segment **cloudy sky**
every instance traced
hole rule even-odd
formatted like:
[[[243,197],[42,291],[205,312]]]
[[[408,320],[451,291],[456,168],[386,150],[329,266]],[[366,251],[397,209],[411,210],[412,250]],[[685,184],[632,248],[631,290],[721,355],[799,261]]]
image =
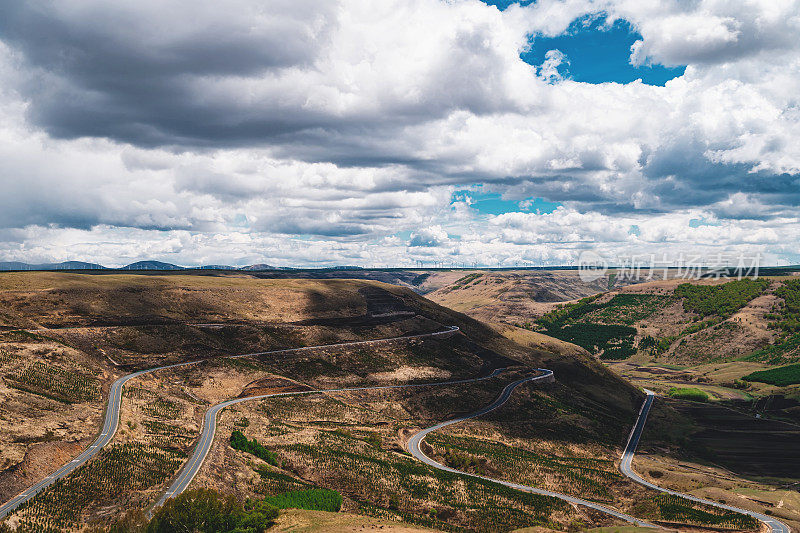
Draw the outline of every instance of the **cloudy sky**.
[[[42,261],[89,260],[116,267],[143,258],[186,264],[232,264],[406,266],[418,261],[490,265],[565,264],[588,248],[606,255],[759,252],[773,265],[800,262],[800,0],[541,0],[518,3],[465,0],[272,0],[192,1],[11,0],[0,3],[0,260]]]

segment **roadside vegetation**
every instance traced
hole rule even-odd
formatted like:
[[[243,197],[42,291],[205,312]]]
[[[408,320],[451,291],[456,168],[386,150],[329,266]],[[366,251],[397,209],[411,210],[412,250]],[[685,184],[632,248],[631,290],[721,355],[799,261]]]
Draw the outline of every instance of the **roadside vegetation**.
[[[604,459],[540,453],[490,440],[465,436],[438,433],[427,436],[426,441],[431,447],[434,454],[442,458],[444,463],[453,468],[483,475],[543,488],[552,488],[557,485],[565,493],[592,499],[608,499],[612,497],[609,488],[610,484],[623,480],[612,461]]]
[[[550,524],[551,514],[557,511],[566,512],[567,504],[557,499],[521,492],[484,480],[456,475],[431,468],[409,457],[400,456],[387,450],[380,450],[357,439],[336,433],[319,433],[314,444],[297,443],[279,447],[284,464],[296,471],[315,471],[321,476],[320,483],[346,493],[357,505],[360,513],[378,517],[399,520],[439,529],[463,528],[490,531],[510,529],[538,524]]]
[[[65,479],[57,481],[19,508],[15,513],[19,520],[18,533],[57,531],[64,529],[78,529],[86,525],[85,514],[91,510],[97,510],[101,507],[121,505],[120,498],[125,498],[124,509],[137,507],[145,502],[131,500],[131,492],[142,491],[159,486],[170,478],[184,462],[186,455],[178,452],[135,443],[124,444],[114,444],[103,450],[98,457],[88,462]]]
[[[737,512],[727,511],[711,506],[697,503],[682,497],[669,494],[663,494],[655,498],[658,509],[658,514],[660,519],[668,522],[735,530],[740,531],[757,530],[760,524],[754,517]]]
[[[194,489],[183,493],[177,497],[166,501],[162,507],[158,509],[149,522],[142,512],[128,514],[115,524],[109,527],[96,529],[97,533],[170,533],[181,532],[204,533],[264,533],[272,526],[279,513],[278,508],[263,500],[246,500],[243,504],[238,502],[234,496],[221,494],[216,491],[208,489]]]

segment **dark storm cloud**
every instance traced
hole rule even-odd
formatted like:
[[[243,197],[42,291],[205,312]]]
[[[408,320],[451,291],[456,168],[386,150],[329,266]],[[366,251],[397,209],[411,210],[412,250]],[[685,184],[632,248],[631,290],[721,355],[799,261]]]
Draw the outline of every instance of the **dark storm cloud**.
[[[309,64],[326,43],[335,3],[272,0],[255,6],[237,2],[222,7],[201,2],[114,4],[73,4],[53,2],[7,2],[0,5],[0,37],[23,53],[32,70],[25,89],[31,100],[30,118],[55,136],[69,138],[85,136],[106,137],[142,145],[173,144],[233,144],[257,138],[271,137],[314,124],[313,116],[305,119],[275,109],[261,115],[240,112],[234,93],[228,105],[209,103],[197,80],[266,76],[281,69]],[[318,15],[310,18],[303,14],[312,9]]]
[[[56,137],[71,138],[86,136],[105,137],[146,147],[169,145],[196,147],[223,147],[295,144],[306,141],[298,133],[310,131],[323,138],[316,153],[307,153],[307,160],[336,159],[335,154],[349,154],[346,144],[324,147],[332,133],[343,131],[348,138],[376,135],[391,113],[390,130],[431,119],[457,107],[479,112],[495,111],[501,98],[487,98],[501,81],[502,68],[486,45],[483,31],[466,31],[454,38],[456,44],[450,52],[453,60],[439,67],[419,102],[364,102],[371,110],[357,110],[343,115],[334,108],[306,106],[309,91],[328,80],[298,79],[292,84],[293,76],[315,76],[318,61],[324,57],[338,23],[338,2],[272,0],[258,3],[150,2],[120,5],[106,2],[74,4],[42,1],[6,3],[0,7],[0,38],[22,52],[32,70],[25,91],[31,100],[30,119]],[[404,155],[372,154],[374,164],[400,162]],[[368,161],[366,154],[339,156],[359,165]],[[346,99],[350,88],[333,87]]]

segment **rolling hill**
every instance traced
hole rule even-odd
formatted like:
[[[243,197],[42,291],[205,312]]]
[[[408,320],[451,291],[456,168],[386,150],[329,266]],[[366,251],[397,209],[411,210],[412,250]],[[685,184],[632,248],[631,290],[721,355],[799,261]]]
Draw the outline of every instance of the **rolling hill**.
[[[0,430],[0,499],[8,498],[85,446],[98,426],[109,385],[117,376],[154,365],[208,358],[204,364],[156,374],[128,386],[122,402],[122,426],[108,452],[87,464],[84,470],[131,472],[133,457],[147,458],[149,477],[141,486],[119,481],[112,495],[85,497],[78,509],[64,490],[95,494],[89,478],[77,478],[53,493],[53,504],[91,523],[123,506],[148,505],[191,447],[207,406],[225,399],[272,390],[276,387],[332,387],[474,377],[500,367],[553,369],[559,378],[554,385],[521,389],[512,406],[482,423],[482,437],[510,442],[548,457],[565,455],[599,463],[608,472],[641,401],[642,394],[586,355],[558,354],[517,344],[476,320],[427,300],[410,289],[376,282],[354,280],[260,279],[236,276],[37,273],[18,272],[0,275],[0,414],[7,422]],[[280,411],[267,413],[258,404],[242,407],[234,418],[223,418],[224,429],[246,417],[245,433],[261,440],[288,430],[299,445],[311,434],[331,453],[347,453],[331,440],[350,433],[356,444],[373,433],[381,436],[381,462],[394,457],[408,428],[468,412],[489,402],[505,381],[489,381],[485,386],[343,397],[310,418]],[[303,466],[310,458],[279,439],[272,445],[284,458],[282,471],[260,474],[227,447],[223,436],[212,453],[208,471],[201,472],[202,483],[245,498],[286,486],[269,484],[278,479],[329,486],[345,493],[345,508],[351,512],[399,519],[428,526],[441,519],[454,526],[468,524],[471,519],[434,494],[423,498],[409,493],[394,504],[391,494],[350,470],[348,475],[320,467],[315,477]],[[259,357],[226,361],[219,356],[431,332],[453,325],[461,328],[457,336],[369,347],[313,350],[297,357]],[[569,489],[568,464],[544,462],[542,468],[555,469],[547,487]],[[620,498],[620,506],[630,505],[631,485],[614,474],[607,497]],[[549,520],[530,513],[520,506],[520,526]],[[570,511],[558,511],[551,519],[566,524],[577,519]],[[436,521],[419,513],[426,504],[442,510]],[[288,408],[316,409],[314,402],[288,404]],[[360,414],[337,414],[344,404]],[[40,520],[34,511],[25,511],[24,520]],[[345,433],[331,435],[328,429],[338,427]],[[254,476],[268,484],[244,482]]]

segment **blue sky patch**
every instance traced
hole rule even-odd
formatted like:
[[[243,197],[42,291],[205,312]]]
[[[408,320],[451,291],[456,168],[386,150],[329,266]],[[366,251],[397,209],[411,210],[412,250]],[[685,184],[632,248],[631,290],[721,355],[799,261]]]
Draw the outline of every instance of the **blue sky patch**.
[[[670,68],[659,65],[654,65],[635,67],[629,62],[631,45],[642,37],[626,20],[617,20],[607,28],[604,17],[591,18],[584,17],[573,22],[565,34],[552,38],[536,36],[531,38],[532,45],[530,50],[520,55],[522,59],[531,65],[541,65],[548,51],[556,49],[566,55],[569,62],[561,65],[559,70],[563,77],[572,79],[579,82],[598,83],[610,82],[627,83],[640,79],[646,84],[662,86],[668,81],[684,74],[685,67]]]
[[[690,219],[689,224],[690,227],[695,228],[703,226],[717,226],[722,225],[718,222],[710,222],[703,218],[698,219]]]
[[[544,214],[553,212],[563,204],[556,202],[551,202],[541,198],[530,198],[520,201],[504,200],[499,193],[489,192],[483,192],[480,190],[460,190],[454,192],[451,198],[451,202],[463,201],[467,198],[471,200],[470,206],[481,214],[492,215],[498,215],[510,212],[530,212]]]
[[[513,4],[527,5],[535,2],[532,0],[481,0],[486,4],[496,6],[500,11],[504,10],[508,7]]]

